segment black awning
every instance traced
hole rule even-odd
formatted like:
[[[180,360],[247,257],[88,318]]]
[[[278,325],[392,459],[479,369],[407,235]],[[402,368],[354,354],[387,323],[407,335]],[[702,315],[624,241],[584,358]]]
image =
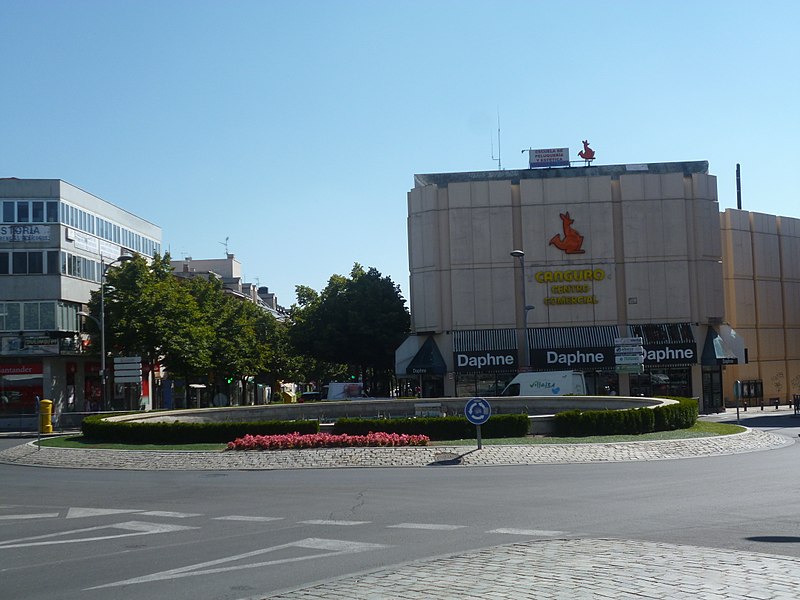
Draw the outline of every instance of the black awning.
[[[619,335],[617,326],[578,326],[574,327],[534,328],[528,330],[528,340],[532,349],[562,348],[614,348],[614,339]]]
[[[516,329],[485,329],[483,330],[461,330],[453,331],[453,352],[459,352],[478,351],[501,350],[508,350],[517,349]]]
[[[688,344],[695,343],[692,327],[690,323],[660,323],[654,324],[628,325],[629,331],[632,337],[642,337],[644,346],[653,345]]]
[[[433,338],[429,336],[406,368],[406,375],[432,374],[443,375],[448,371],[444,360]]]

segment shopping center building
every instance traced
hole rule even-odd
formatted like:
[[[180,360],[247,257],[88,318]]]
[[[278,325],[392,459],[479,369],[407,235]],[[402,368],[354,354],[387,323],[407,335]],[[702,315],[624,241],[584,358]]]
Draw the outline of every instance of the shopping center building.
[[[91,292],[99,288],[104,269],[125,253],[135,252],[148,256],[161,251],[161,229],[140,217],[58,179],[9,179],[0,179],[0,352],[0,418],[33,413],[36,409],[36,398],[52,399],[55,412],[87,410],[101,398],[100,361],[81,352],[82,330],[81,316]]]
[[[800,306],[800,253],[800,220],[729,209],[720,215],[715,176],[709,174],[707,161],[572,167],[416,175],[414,188],[408,193],[408,230],[412,334],[396,353],[397,374],[414,380],[424,397],[498,395],[519,370],[582,370],[591,394],[695,396],[701,399],[701,409],[709,413],[730,402],[736,378],[763,382],[762,397],[780,396],[782,403],[800,390]],[[640,337],[643,350],[637,359],[628,350]]]

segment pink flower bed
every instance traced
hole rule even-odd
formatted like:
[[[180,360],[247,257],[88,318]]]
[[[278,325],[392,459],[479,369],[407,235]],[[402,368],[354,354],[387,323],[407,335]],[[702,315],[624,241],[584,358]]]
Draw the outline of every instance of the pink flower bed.
[[[312,448],[347,447],[387,447],[410,446],[426,446],[430,440],[428,436],[377,432],[371,432],[366,435],[352,435],[344,434],[334,435],[326,433],[308,434],[300,434],[296,432],[291,434],[273,435],[246,435],[227,444],[227,450],[278,450]]]

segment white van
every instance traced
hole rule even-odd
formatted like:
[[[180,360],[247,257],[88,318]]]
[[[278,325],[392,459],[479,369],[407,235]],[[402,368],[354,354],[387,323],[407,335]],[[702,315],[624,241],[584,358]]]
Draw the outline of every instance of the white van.
[[[502,392],[500,396],[545,396],[575,394],[580,395],[586,395],[586,386],[584,373],[575,371],[552,371],[548,372],[527,372],[516,375]]]
[[[360,382],[354,383],[331,382],[326,386],[324,386],[327,392],[323,399],[328,400],[345,400],[356,399],[366,397],[363,391],[363,383]]]

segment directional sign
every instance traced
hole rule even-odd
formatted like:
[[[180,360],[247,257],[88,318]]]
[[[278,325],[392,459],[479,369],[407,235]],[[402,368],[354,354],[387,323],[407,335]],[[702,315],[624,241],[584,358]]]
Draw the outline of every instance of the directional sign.
[[[126,356],[124,357],[114,357],[114,363],[115,365],[135,363],[137,364],[141,364],[141,356]]]
[[[141,357],[137,356],[131,357],[114,357],[114,379],[115,383],[141,383],[142,379],[142,370]]]
[[[644,346],[615,346],[615,355],[632,354],[644,354]]]
[[[642,337],[620,337],[618,338],[614,338],[614,342],[615,346],[642,346],[644,341]]]
[[[620,373],[639,374],[643,373],[643,365],[639,364],[634,365],[616,365],[615,372]]]
[[[615,355],[615,364],[620,365],[637,365],[643,363],[643,355],[637,354],[632,354],[628,355]]]
[[[465,406],[465,414],[470,423],[477,425],[481,425],[487,422],[491,414],[491,407],[487,400],[483,398],[476,397],[469,400]]]

